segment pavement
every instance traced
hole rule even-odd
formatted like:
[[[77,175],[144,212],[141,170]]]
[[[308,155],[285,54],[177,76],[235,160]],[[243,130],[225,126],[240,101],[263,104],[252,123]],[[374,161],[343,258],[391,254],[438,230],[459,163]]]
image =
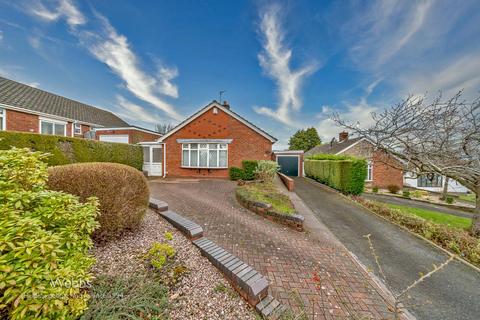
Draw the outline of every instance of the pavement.
[[[373,280],[370,274],[357,263],[346,249],[338,240],[315,216],[313,212],[308,213],[308,207],[303,204],[302,212],[306,212],[306,232],[299,232],[266,219],[240,206],[235,198],[236,183],[224,180],[189,180],[162,179],[149,181],[151,196],[166,201],[171,209],[202,226],[204,230],[204,235],[237,256],[267,277],[270,283],[269,294],[298,313],[304,313],[311,319],[393,319],[387,296]],[[301,207],[302,200],[296,198],[296,205]]]
[[[368,194],[364,193],[362,197],[369,200],[379,201],[380,202],[399,205],[405,205],[410,207],[424,209],[453,215],[461,217],[471,218],[473,214],[468,212],[457,209],[449,208],[443,206],[406,199],[393,196],[384,195],[376,194]]]
[[[371,213],[351,203],[336,192],[328,189],[316,182],[305,178],[295,178],[295,191],[326,227],[365,265],[373,270],[377,277],[380,277],[369,245],[364,235],[370,234],[379,260],[387,279],[386,285],[393,293],[398,294],[422,275],[431,270],[433,264],[439,265],[448,259],[447,255],[441,250],[423,240]],[[403,302],[411,313],[418,319],[480,319],[480,272],[458,261],[454,260],[443,269],[437,272],[409,291],[409,298]]]

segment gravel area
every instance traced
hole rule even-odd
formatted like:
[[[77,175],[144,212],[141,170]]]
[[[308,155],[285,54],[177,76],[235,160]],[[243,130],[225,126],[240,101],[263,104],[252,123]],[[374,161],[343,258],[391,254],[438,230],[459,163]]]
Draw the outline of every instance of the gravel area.
[[[177,250],[175,259],[183,264],[188,270],[174,287],[170,288],[169,297],[171,307],[170,319],[255,319],[255,312],[238,294],[230,285],[219,271],[204,257],[200,253],[196,247],[178,231],[152,211],[149,209],[138,232],[127,234],[120,239],[94,248],[94,253],[97,259],[97,263],[93,271],[98,275],[102,274],[118,276],[132,274],[142,270],[149,272],[141,261],[141,257],[150,247],[153,242],[166,242],[164,235],[167,230],[174,235],[174,239],[168,242]]]

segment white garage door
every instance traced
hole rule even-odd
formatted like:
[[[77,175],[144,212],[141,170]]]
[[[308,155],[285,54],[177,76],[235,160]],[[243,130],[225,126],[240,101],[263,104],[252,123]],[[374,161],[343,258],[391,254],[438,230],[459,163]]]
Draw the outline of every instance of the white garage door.
[[[99,138],[100,141],[108,142],[127,143],[129,142],[129,135],[100,135]]]

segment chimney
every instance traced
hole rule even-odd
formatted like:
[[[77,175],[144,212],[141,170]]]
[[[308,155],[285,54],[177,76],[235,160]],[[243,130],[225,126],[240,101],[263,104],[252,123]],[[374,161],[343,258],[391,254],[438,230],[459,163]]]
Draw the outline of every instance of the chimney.
[[[340,132],[339,135],[339,142],[341,142],[345,140],[348,140],[348,136],[349,136],[348,132],[344,131],[342,132]]]
[[[223,106],[228,109],[230,109],[230,106],[226,100],[223,102]]]

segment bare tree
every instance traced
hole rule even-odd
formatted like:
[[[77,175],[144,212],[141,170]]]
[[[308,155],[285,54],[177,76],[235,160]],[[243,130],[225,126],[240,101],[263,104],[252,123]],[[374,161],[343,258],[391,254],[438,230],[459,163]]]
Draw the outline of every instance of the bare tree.
[[[157,124],[155,127],[155,131],[156,131],[162,134],[165,134],[172,130],[175,126],[169,123],[165,124]]]
[[[368,139],[379,149],[397,157],[405,162],[406,169],[410,170],[419,175],[431,176],[435,174],[443,175],[459,182],[476,194],[476,207],[472,223],[472,234],[480,234],[480,97],[470,102],[463,101],[461,91],[446,101],[442,101],[442,94],[429,103],[425,97],[418,97],[410,96],[400,103],[384,110],[380,113],[372,113],[374,124],[368,128],[360,128],[357,123],[348,123],[335,114],[332,119],[339,125],[349,129],[355,133]]]

